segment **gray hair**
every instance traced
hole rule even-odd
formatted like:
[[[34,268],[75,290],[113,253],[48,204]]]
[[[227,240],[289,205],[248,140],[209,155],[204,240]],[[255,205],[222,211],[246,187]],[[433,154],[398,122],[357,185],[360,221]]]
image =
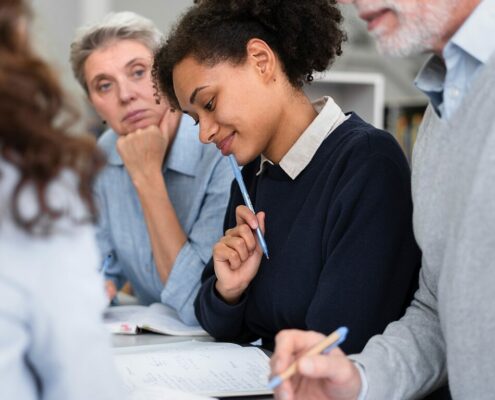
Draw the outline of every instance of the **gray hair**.
[[[84,65],[87,59],[95,50],[103,47],[114,41],[129,39],[138,41],[149,49],[154,53],[160,45],[163,38],[162,34],[156,27],[152,21],[133,12],[109,13],[100,23],[83,27],[78,30],[74,39],[71,44],[70,61],[73,73],[75,77],[88,94],[88,89],[84,74]]]

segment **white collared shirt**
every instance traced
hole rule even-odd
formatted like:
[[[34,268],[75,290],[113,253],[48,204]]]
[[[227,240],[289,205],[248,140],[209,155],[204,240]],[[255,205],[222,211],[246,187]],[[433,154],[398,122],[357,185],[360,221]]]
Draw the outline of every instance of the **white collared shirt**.
[[[313,106],[318,115],[306,129],[281,160],[279,165],[286,174],[293,180],[305,169],[310,162],[325,139],[348,118],[331,97],[325,96],[313,102]],[[261,159],[260,167],[257,173],[258,176],[263,170],[265,163],[267,162],[273,165],[271,161],[262,154]]]

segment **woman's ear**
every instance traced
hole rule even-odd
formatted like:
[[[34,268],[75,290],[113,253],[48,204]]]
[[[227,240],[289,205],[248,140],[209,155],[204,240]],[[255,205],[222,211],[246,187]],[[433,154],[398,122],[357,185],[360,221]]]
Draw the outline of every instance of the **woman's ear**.
[[[272,81],[275,77],[278,66],[278,59],[273,51],[267,43],[260,39],[255,38],[248,41],[246,46],[247,56],[247,62],[254,67],[256,71],[262,79],[262,80],[267,82]]]

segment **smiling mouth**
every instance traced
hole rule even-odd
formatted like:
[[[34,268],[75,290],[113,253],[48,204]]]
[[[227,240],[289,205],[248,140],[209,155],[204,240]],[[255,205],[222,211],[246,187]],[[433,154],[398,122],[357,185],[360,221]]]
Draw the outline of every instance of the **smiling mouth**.
[[[216,144],[217,148],[221,151],[224,156],[229,154],[232,141],[236,132],[234,131],[229,135],[225,138]]]
[[[368,12],[367,12],[360,14],[360,18],[367,22],[367,27],[368,31],[371,31],[376,28],[376,27],[380,22],[382,18],[392,11],[393,10],[391,10],[387,8],[385,9],[381,9],[376,11]]]

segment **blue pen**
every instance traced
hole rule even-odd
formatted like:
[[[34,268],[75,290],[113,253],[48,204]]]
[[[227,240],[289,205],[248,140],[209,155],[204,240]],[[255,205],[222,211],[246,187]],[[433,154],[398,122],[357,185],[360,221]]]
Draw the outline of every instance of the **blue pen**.
[[[340,345],[345,339],[348,333],[348,327],[341,327],[329,335],[323,340],[310,349],[304,356],[313,356],[321,353],[324,354],[329,353],[333,349]],[[278,386],[285,380],[289,378],[296,373],[297,369],[297,362],[293,362],[284,372],[279,375],[274,376],[268,383],[268,388],[272,390]]]
[[[109,253],[104,259],[100,271],[101,273],[106,274],[111,264],[113,257],[112,253]]]
[[[242,177],[241,171],[233,154],[230,154],[228,157],[233,173],[238,184],[243,198],[246,206],[255,214],[255,211],[252,204]],[[265,241],[258,223],[258,227],[256,229],[256,234],[261,247],[267,259],[269,259],[269,255],[267,245]]]
[[[105,275],[107,272],[111,264],[113,257],[112,253],[110,253],[104,258],[100,272],[103,273]],[[119,305],[119,303],[117,298],[116,296],[111,300],[110,304],[113,305]]]

